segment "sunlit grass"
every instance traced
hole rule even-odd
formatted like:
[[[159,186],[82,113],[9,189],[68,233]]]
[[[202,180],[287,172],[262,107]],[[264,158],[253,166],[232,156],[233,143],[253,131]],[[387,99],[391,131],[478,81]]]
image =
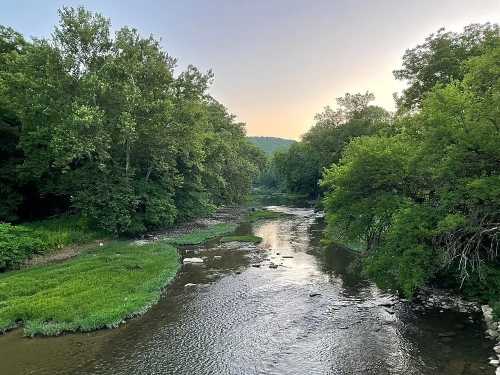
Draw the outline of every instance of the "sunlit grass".
[[[55,335],[68,331],[91,331],[101,328],[118,326],[124,319],[141,314],[157,301],[163,288],[175,275],[180,265],[176,248],[164,243],[156,243],[143,246],[134,246],[125,242],[115,242],[63,263],[7,273],[0,276],[0,330],[4,331],[20,324],[24,326],[25,334],[30,336],[39,335]]]

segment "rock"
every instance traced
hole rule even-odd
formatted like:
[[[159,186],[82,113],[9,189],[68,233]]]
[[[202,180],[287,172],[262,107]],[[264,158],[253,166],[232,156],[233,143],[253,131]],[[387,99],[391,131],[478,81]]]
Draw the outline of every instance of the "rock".
[[[488,323],[493,321],[493,312],[492,308],[488,305],[482,305],[481,307],[484,317],[485,321]]]
[[[499,334],[496,330],[488,329],[486,332],[489,336],[494,338],[499,336]]]
[[[500,354],[500,344],[498,344],[492,349],[498,354]]]
[[[495,374],[496,375],[500,375],[500,367],[497,367]]]
[[[308,295],[311,297],[321,296],[321,293],[316,292],[312,292]]]
[[[270,265],[269,263],[269,268],[276,269],[278,268],[278,265],[273,263],[271,263]]]
[[[201,258],[194,257],[192,258],[184,258],[183,261],[184,264],[193,263],[202,263],[205,261]]]
[[[183,286],[185,287],[192,287],[198,285],[194,283],[188,283]]]
[[[494,360],[490,360],[489,363],[491,366],[495,366],[495,367],[499,366],[500,362],[499,360],[498,360],[492,359]]]

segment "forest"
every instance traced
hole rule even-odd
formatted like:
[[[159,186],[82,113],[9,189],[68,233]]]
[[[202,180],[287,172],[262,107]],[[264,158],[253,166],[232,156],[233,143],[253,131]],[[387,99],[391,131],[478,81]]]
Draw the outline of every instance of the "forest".
[[[0,221],[18,223],[66,213],[77,214],[85,225],[117,235],[131,235],[166,226],[211,212],[219,205],[239,203],[250,189],[252,178],[265,160],[264,155],[245,138],[244,124],[238,123],[225,107],[207,93],[214,76],[210,71],[203,73],[193,65],[175,75],[176,59],[166,53],[153,36],[143,37],[136,29],[124,27],[112,34],[110,21],[102,15],[79,8],[64,8],[59,12],[60,20],[50,38],[29,40],[9,27],[0,26],[0,197]]]
[[[408,87],[395,98],[397,109],[394,114],[372,103],[375,98],[371,92],[346,95],[337,99],[337,108],[326,107],[323,112],[316,115],[314,124],[298,143],[292,145],[288,151],[275,153],[260,180],[270,188],[307,195],[318,200],[318,204],[326,213],[328,240],[344,244],[363,252],[363,271],[383,287],[390,288],[410,297],[421,287],[435,283],[461,289],[467,295],[494,303],[496,312],[500,313],[500,272],[498,255],[500,243],[500,40],[498,24],[470,24],[457,34],[441,29],[426,38],[423,43],[407,50],[402,59],[401,68],[393,71],[395,79],[407,81]]]

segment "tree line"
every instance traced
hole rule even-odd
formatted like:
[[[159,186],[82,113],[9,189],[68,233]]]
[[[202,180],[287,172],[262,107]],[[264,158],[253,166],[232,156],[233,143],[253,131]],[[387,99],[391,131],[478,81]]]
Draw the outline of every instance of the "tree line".
[[[81,8],[64,8],[59,11],[59,21],[50,38],[28,39],[11,28],[0,25],[0,221],[18,222],[64,212],[76,212],[91,225],[115,234],[135,234],[208,213],[219,205],[239,203],[250,188],[252,179],[265,161],[264,154],[246,140],[244,124],[238,123],[225,107],[207,93],[214,74],[201,72],[192,65],[179,74],[175,74],[176,60],[165,52],[156,38],[143,36],[134,28],[124,27],[112,34],[110,19]]]
[[[288,152],[276,154],[265,172],[277,179],[267,178],[270,185],[281,179],[288,191],[303,193],[313,197],[320,196],[326,213],[327,235],[331,240],[347,243],[362,243],[364,251],[363,268],[379,285],[396,289],[409,296],[429,282],[444,280],[482,298],[496,301],[500,300],[500,271],[498,254],[500,242],[500,38],[498,24],[471,24],[458,34],[442,29],[431,35],[420,45],[406,51],[402,60],[402,68],[394,72],[395,78],[408,81],[408,87],[396,98],[397,110],[393,114],[369,103],[375,98],[371,93],[348,95],[338,99],[336,111],[329,108],[316,116],[314,126]]]

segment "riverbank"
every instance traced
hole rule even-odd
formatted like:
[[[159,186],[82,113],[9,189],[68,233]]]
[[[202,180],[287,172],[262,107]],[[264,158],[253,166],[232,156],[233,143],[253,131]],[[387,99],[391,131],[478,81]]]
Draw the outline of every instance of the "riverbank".
[[[67,332],[83,332],[116,327],[127,319],[144,313],[158,300],[163,290],[175,276],[181,264],[177,246],[196,245],[219,238],[221,242],[236,241],[260,242],[258,237],[234,233],[238,223],[242,221],[254,222],[259,220],[279,217],[276,213],[259,210],[248,213],[245,209],[234,207],[220,210],[210,217],[198,219],[161,232],[146,235],[137,240],[102,242],[94,241],[77,246],[67,247],[31,258],[25,262],[23,269],[0,274],[0,333],[22,326],[26,336],[52,336]]]
[[[0,275],[0,332],[23,326],[25,335],[32,336],[40,335],[53,336],[64,332],[89,331],[117,326],[126,319],[142,314],[158,300],[162,290],[174,277],[180,265],[179,257],[175,248],[167,243],[154,243],[142,246],[136,246],[128,242],[116,242],[100,247],[65,262],[35,267]]]
[[[66,375],[121,375],[174,373],[178,375],[240,373],[302,374],[308,372],[320,374],[332,373],[409,374],[475,375],[494,374],[494,368],[487,365],[493,343],[484,337],[482,322],[477,315],[471,323],[466,314],[449,309],[442,311],[434,307],[418,313],[410,305],[379,289],[352,267],[356,254],[341,248],[325,249],[320,243],[323,224],[311,209],[277,207],[271,209],[286,214],[277,219],[263,220],[249,226],[245,221],[245,211],[235,232],[239,235],[251,235],[262,238],[261,244],[222,242],[218,237],[202,244],[178,248],[182,257],[196,256],[203,259],[203,263],[183,265],[157,303],[144,315],[128,321],[115,329],[32,340],[22,339],[20,330],[0,336],[1,369],[9,374]],[[173,236],[171,231],[164,236],[159,232],[153,240],[155,244]],[[212,217],[204,228],[217,224]]]

